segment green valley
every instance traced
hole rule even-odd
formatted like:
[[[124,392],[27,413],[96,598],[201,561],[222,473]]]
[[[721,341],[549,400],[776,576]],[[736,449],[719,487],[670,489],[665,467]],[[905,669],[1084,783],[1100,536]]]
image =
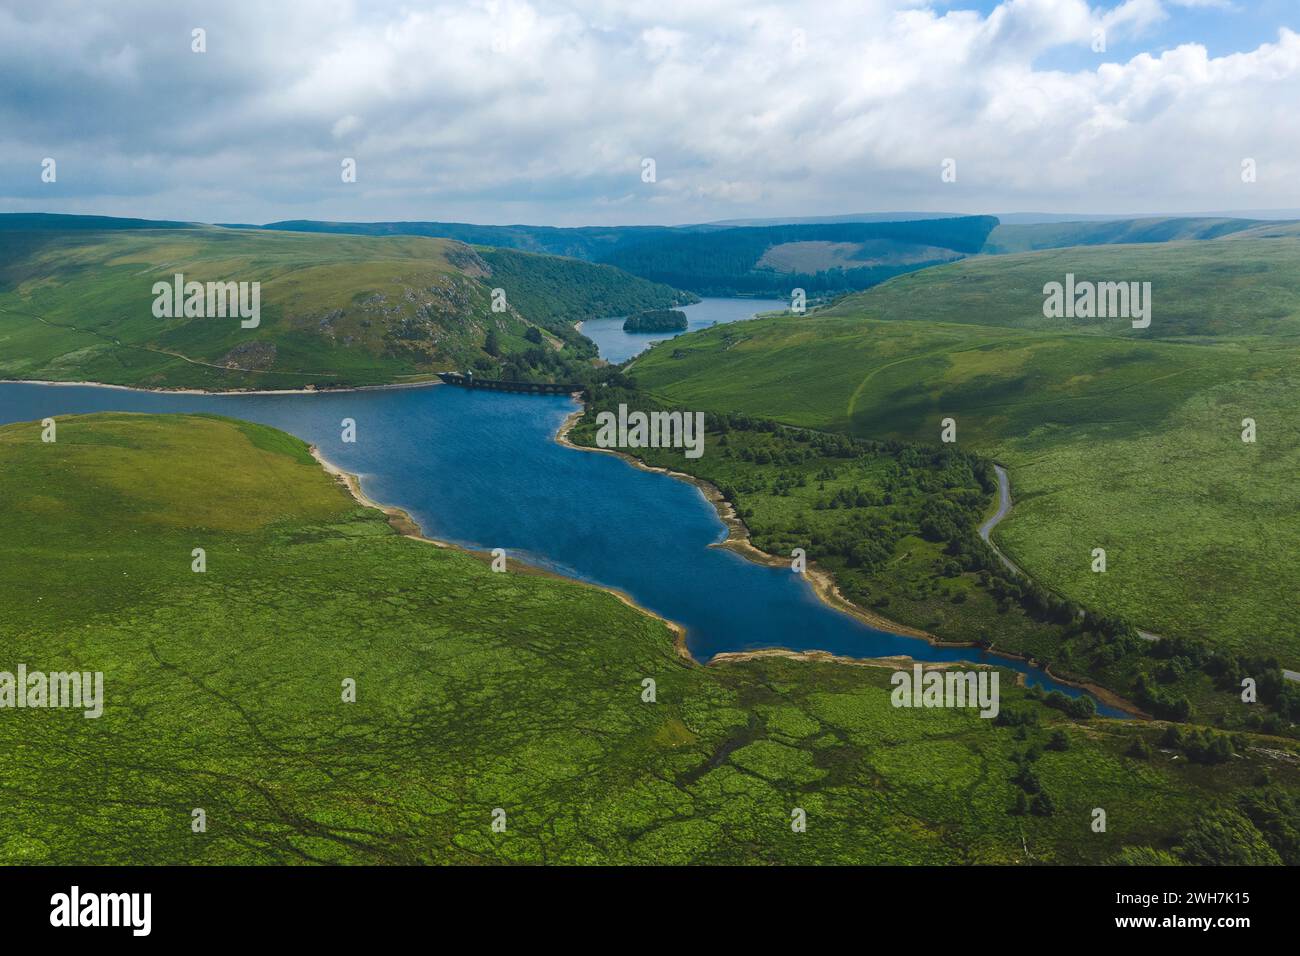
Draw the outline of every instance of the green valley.
[[[602,591],[521,568],[494,574],[482,557],[401,536],[320,469],[302,442],[269,428],[215,416],[104,414],[59,418],[58,442],[44,443],[36,421],[0,427],[0,500],[6,501],[6,534],[0,545],[2,666],[104,672],[104,716],[55,709],[11,711],[0,724],[0,771],[7,806],[0,820],[0,857],[7,863],[747,863],[1296,862],[1299,770],[1278,738],[1100,720],[1074,720],[1004,676],[1000,718],[983,721],[968,710],[903,710],[890,705],[890,668],[762,655],[701,668],[676,652],[668,627]],[[1094,834],[1087,823],[1095,806],[1110,808],[1108,831]],[[655,703],[641,700],[646,676],[658,682]],[[206,571],[191,570],[195,546],[206,551]],[[791,828],[795,810],[806,813],[806,833]]]
[[[634,362],[628,371],[647,393],[672,406],[752,415],[867,438],[936,444],[945,418],[955,422],[957,446],[997,460],[1009,467],[1015,508],[993,534],[1004,550],[1039,582],[1082,605],[1164,635],[1200,639],[1235,652],[1272,654],[1293,670],[1300,662],[1299,626],[1291,575],[1300,541],[1292,478],[1300,465],[1300,429],[1291,413],[1299,398],[1300,242],[1229,238],[1195,243],[1084,248],[971,259],[905,276],[804,316],[777,316],[697,332],[658,346]],[[1069,272],[1088,279],[1153,282],[1154,317],[1150,329],[1134,330],[1126,319],[1081,321],[1043,318],[1043,285]],[[1107,572],[1092,572],[1094,547],[1106,550]],[[1242,442],[1245,418],[1256,422],[1257,441]]]

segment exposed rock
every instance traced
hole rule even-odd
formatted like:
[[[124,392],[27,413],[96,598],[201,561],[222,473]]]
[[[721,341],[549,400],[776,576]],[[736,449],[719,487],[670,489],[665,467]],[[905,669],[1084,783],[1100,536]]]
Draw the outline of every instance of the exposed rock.
[[[238,369],[255,369],[259,370],[269,368],[274,364],[277,353],[277,349],[274,343],[259,340],[240,344],[229,351],[219,362],[226,367]]]

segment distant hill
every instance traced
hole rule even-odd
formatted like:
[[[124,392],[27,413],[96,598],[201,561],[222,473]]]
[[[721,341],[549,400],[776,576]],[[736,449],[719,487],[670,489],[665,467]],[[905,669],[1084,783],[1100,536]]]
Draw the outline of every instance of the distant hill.
[[[263,229],[374,235],[416,235],[454,239],[470,244],[572,257],[612,265],[638,276],[700,294],[719,295],[764,293],[786,296],[797,286],[812,295],[865,289],[895,275],[978,252],[998,220],[988,216],[962,217],[922,213],[914,220],[859,221],[859,217],[828,217],[825,221],[730,227],[719,223],[671,227],[647,226],[564,228],[520,225],[494,226],[438,222],[391,222],[369,223],[286,221],[267,224]]]
[[[305,220],[291,220],[270,223],[257,228],[266,230],[382,236],[410,235],[453,239],[470,244],[565,256],[591,261],[600,261],[620,245],[675,232],[673,227],[649,226],[579,227],[574,228],[521,225],[500,226],[450,222],[324,222]]]
[[[1084,221],[1020,224],[1000,223],[990,234],[982,252],[986,254],[1005,254],[1068,247],[1112,244],[1157,243],[1185,240],[1209,240],[1260,229],[1280,235],[1276,230],[1300,224],[1259,220],[1212,217],[1171,217],[1102,221]]]
[[[604,260],[636,275],[703,294],[765,293],[786,296],[797,286],[812,295],[868,288],[898,274],[979,252],[997,221],[994,217],[964,217],[900,222],[852,222],[732,228],[705,232],[677,232],[618,247]]]
[[[1237,232],[1226,238],[1232,239],[1254,239],[1295,238],[1300,237],[1300,221],[1266,221],[1252,226],[1248,229]]]
[[[85,230],[108,231],[151,229],[182,229],[193,228],[199,224],[187,222],[96,216],[37,213],[2,213],[0,217],[0,231],[64,231]]]
[[[960,218],[967,214],[959,213],[902,211],[896,212],[856,213],[825,216],[781,217],[724,220],[707,223],[708,226],[723,228],[736,227],[756,227],[780,225],[839,223],[852,222],[889,222],[912,221],[952,218]]]

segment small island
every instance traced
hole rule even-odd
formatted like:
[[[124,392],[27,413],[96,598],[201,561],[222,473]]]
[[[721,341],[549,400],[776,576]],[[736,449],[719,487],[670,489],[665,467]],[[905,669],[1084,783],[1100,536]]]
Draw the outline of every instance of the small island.
[[[666,309],[655,309],[636,313],[627,317],[623,325],[623,331],[628,332],[676,332],[685,331],[688,327],[688,320],[686,314],[680,310]]]

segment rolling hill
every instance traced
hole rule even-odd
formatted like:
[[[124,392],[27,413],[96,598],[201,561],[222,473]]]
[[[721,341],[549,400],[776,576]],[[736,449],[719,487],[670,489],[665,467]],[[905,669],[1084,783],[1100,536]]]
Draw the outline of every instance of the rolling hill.
[[[870,296],[846,301],[843,306],[901,321],[921,321],[1107,335],[1145,340],[1182,338],[1203,343],[1244,336],[1292,337],[1300,334],[1300,274],[1295,269],[1297,244],[1292,240],[1252,241],[1241,239],[1076,247],[994,257],[974,257],[955,264],[902,276],[872,291]],[[1150,282],[1153,312],[1150,327],[1137,332],[1126,318],[1051,318],[1044,316],[1044,285],[1064,282],[1069,273],[1079,282]],[[843,314],[837,305],[829,314]]]
[[[1209,240],[1237,234],[1248,234],[1262,226],[1279,226],[1285,223],[1271,223],[1260,220],[1218,217],[1155,217],[1106,221],[1083,221],[1019,224],[1000,223],[989,235],[985,246],[981,251],[986,254],[1003,254],[1066,247],[1111,244],[1159,243],[1187,240]]]
[[[1291,411],[1300,403],[1300,241],[1227,239],[1194,243],[1092,247],[967,260],[896,279],[803,317],[776,316],[688,334],[635,360],[629,371],[654,397],[689,408],[742,412],[854,435],[936,443],[944,417],[956,419],[958,446],[994,457],[1009,467],[1016,507],[994,534],[1002,547],[1037,579],[1085,606],[1119,615],[1160,634],[1203,639],[1235,650],[1275,653],[1292,669],[1300,669],[1300,612],[1292,594],[1300,543],[1300,519],[1293,477],[1300,466],[1300,424]],[[1042,317],[1042,283],[1068,271],[1098,279],[1151,281],[1155,305],[1151,328],[1135,331],[1127,320],[1087,323]],[[1100,547],[1109,555],[1106,573],[1091,572],[1091,550]],[[1242,442],[1243,419],[1257,422],[1258,441]]]
[[[571,328],[582,319],[676,305],[693,297],[603,266],[549,256],[483,251],[446,239],[303,234],[197,226],[156,229],[120,222],[110,230],[76,217],[61,230],[46,222],[34,230],[29,216],[0,219],[0,377],[15,379],[86,380],[157,387],[288,388],[366,385],[425,380],[440,370],[470,367],[519,377],[573,374],[555,363],[581,366],[594,356],[594,348]],[[170,283],[178,272],[188,281],[260,283],[261,321],[250,329],[231,318],[160,318],[154,315],[154,283]],[[492,289],[504,288],[506,311],[492,311]]]

